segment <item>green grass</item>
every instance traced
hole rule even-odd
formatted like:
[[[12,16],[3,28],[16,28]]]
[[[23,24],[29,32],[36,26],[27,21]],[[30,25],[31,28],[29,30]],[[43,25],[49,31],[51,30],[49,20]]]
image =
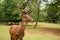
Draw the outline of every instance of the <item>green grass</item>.
[[[41,35],[33,34],[34,35],[27,34],[24,39],[27,40],[58,40],[59,38],[52,36]]]
[[[0,25],[0,40],[10,40],[9,32],[8,28],[9,30],[9,26],[5,25]]]
[[[55,24],[51,23],[39,22],[38,21],[38,26],[36,27],[48,28],[60,28],[60,24]],[[35,22],[33,23],[28,23],[28,25],[33,25],[33,27],[31,26],[29,26],[33,28],[35,24]]]
[[[46,35],[42,35],[39,33],[37,33],[41,31],[38,29],[26,29],[26,33],[24,37],[24,40],[60,40],[60,36],[52,36]],[[0,25],[0,40],[10,40],[9,29],[10,26],[6,25]],[[59,24],[55,24],[45,23],[40,23],[37,25],[41,25],[37,27],[42,27],[55,28],[60,28],[60,25]],[[29,25],[28,27],[30,27]]]

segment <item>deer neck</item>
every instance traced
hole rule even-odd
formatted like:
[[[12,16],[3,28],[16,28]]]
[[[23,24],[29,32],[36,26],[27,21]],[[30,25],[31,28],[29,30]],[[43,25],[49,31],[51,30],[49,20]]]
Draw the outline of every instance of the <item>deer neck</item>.
[[[26,22],[22,22],[21,25],[22,27],[26,27],[27,23],[26,25]]]
[[[22,18],[21,27],[24,31],[27,24],[26,21]]]

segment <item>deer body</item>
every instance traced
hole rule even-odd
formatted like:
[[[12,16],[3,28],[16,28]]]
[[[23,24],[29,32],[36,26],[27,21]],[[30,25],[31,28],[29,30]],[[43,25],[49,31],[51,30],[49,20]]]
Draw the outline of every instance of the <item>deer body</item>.
[[[12,40],[23,40],[23,38],[25,34],[25,32],[24,31],[27,24],[25,23],[30,22],[34,21],[33,20],[29,15],[31,11],[30,9],[29,11],[29,8],[23,10],[22,7],[22,5],[18,4],[18,7],[21,9],[22,13],[22,20],[21,24],[17,25],[12,25],[9,30],[10,35],[11,39]],[[28,10],[27,11],[27,9],[28,9]]]
[[[25,34],[25,32],[24,31],[27,24],[25,23],[30,22],[34,21],[33,20],[27,13],[22,13],[22,21],[20,25],[12,25],[10,29],[9,30],[11,38],[11,40],[19,40],[17,39],[22,40],[23,40],[23,38]]]
[[[10,28],[10,36],[11,36],[11,40],[17,40],[20,39],[20,40],[23,40],[23,37],[24,37],[24,31],[26,26],[25,26],[24,25],[22,26],[22,24],[21,25],[14,25]],[[24,26],[24,27],[23,26]]]

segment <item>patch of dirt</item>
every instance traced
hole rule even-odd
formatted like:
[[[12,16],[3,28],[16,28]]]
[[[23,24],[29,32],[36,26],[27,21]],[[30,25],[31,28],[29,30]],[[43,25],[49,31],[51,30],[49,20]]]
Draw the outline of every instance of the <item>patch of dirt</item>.
[[[28,31],[26,28],[26,33],[31,34],[39,34],[52,36],[60,36],[60,29],[52,28],[36,28],[40,30],[39,32],[34,32]],[[34,29],[33,28],[33,30],[34,30]],[[38,30],[37,29],[37,31],[38,31]]]
[[[42,28],[41,30],[42,34],[54,35],[55,36],[60,36],[60,29],[57,29],[53,28],[55,29],[51,28]]]

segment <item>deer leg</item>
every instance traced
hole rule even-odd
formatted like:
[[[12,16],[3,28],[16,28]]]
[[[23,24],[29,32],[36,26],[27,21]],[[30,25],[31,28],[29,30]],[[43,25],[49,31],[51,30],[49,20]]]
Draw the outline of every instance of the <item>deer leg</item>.
[[[14,37],[14,40],[18,40],[17,36],[15,39]]]
[[[23,38],[20,38],[20,40],[23,40]]]
[[[12,38],[11,36],[11,40],[15,40]]]
[[[15,40],[19,40],[16,38],[12,39]]]
[[[23,40],[23,38],[19,38],[19,40]]]
[[[19,40],[17,38],[14,40]]]
[[[11,36],[11,40],[19,40],[16,38],[12,38]]]

